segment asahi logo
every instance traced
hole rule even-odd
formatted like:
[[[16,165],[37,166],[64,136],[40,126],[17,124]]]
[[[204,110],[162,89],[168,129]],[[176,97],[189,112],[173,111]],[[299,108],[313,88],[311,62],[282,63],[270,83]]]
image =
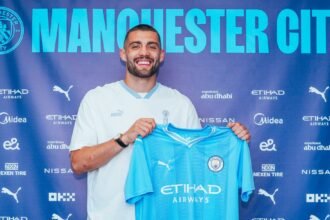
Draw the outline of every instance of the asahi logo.
[[[217,99],[224,100],[229,99],[233,99],[233,94],[231,93],[222,93],[217,90],[203,90],[202,92],[201,99],[212,99],[210,100]]]
[[[256,113],[254,116],[254,123],[259,126],[266,125],[280,125],[284,124],[284,120],[281,118],[276,118],[272,116],[267,116],[262,113]]]
[[[1,95],[3,99],[22,99],[23,97],[24,96],[29,94],[29,90],[27,89],[0,89],[0,97]]]
[[[252,90],[251,93],[252,96],[254,96],[258,97],[259,100],[279,100],[277,99],[281,96],[284,96],[286,94],[284,90]]]
[[[76,115],[65,115],[53,114],[51,115],[47,115],[45,116],[46,120],[50,121],[54,124],[52,125],[72,125],[76,119]]]
[[[308,116],[303,116],[302,120],[305,122],[306,122],[311,126],[329,126],[330,124],[330,116],[319,116],[312,115]]]
[[[23,117],[16,116],[10,115],[6,112],[0,112],[0,124],[3,125],[10,124],[14,123],[12,124],[23,123],[27,123],[27,118]]]

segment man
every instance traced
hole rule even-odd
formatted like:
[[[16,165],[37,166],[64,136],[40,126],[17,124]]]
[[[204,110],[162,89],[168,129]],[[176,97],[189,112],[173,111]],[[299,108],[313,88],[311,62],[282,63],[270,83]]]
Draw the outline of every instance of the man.
[[[124,80],[108,84],[102,87],[98,87],[88,92],[83,99],[80,106],[70,145],[72,169],[77,174],[88,172],[87,185],[88,189],[87,218],[93,220],[118,219],[122,220],[134,219],[134,207],[125,203],[124,194],[125,181],[131,156],[131,145],[139,134],[144,137],[153,131],[157,123],[171,123],[178,127],[189,128],[200,128],[200,123],[196,111],[190,100],[176,90],[167,87],[157,82],[157,75],[160,63],[164,60],[164,52],[161,48],[160,36],[154,28],[148,25],[138,25],[128,31],[124,43],[124,47],[120,52],[120,57],[126,64],[126,71]],[[236,135],[245,140],[250,139],[250,135],[246,128],[238,123],[232,123],[227,126],[232,128]]]

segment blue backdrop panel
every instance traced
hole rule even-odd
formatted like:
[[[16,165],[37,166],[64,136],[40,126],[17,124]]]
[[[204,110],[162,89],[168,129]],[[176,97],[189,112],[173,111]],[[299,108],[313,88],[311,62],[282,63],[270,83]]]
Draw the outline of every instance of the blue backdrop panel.
[[[330,58],[330,3],[326,1],[301,0],[280,1],[175,1],[157,2],[146,0],[135,2],[126,0],[116,1],[0,1],[0,219],[86,219],[86,175],[75,177],[70,167],[68,147],[79,104],[84,94],[92,88],[123,78],[125,67],[118,55],[126,30],[139,23],[153,24],[160,33],[166,57],[159,74],[159,81],[184,93],[193,101],[203,124],[212,124],[224,126],[231,121],[241,122],[248,127],[252,135],[250,144],[256,187],[253,197],[249,202],[240,206],[240,218],[246,220],[324,220],[330,218],[330,110]]]

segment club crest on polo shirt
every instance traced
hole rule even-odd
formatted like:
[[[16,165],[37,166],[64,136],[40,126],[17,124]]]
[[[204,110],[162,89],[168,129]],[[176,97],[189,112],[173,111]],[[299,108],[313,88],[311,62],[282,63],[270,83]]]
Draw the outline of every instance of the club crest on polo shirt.
[[[224,165],[224,162],[222,158],[218,156],[212,156],[208,161],[208,166],[211,171],[215,172],[219,172],[223,169]]]

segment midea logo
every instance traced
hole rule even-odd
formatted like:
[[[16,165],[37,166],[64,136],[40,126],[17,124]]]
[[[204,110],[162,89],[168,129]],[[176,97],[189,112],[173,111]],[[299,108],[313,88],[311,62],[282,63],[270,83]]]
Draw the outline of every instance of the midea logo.
[[[27,123],[27,118],[21,118],[17,116],[12,116],[10,115],[6,112],[1,112],[0,115],[0,124],[5,125],[5,124],[14,123]]]
[[[262,113],[258,113],[254,115],[254,123],[259,126],[270,124],[271,125],[282,125],[284,122],[282,118],[278,118],[266,116]]]

